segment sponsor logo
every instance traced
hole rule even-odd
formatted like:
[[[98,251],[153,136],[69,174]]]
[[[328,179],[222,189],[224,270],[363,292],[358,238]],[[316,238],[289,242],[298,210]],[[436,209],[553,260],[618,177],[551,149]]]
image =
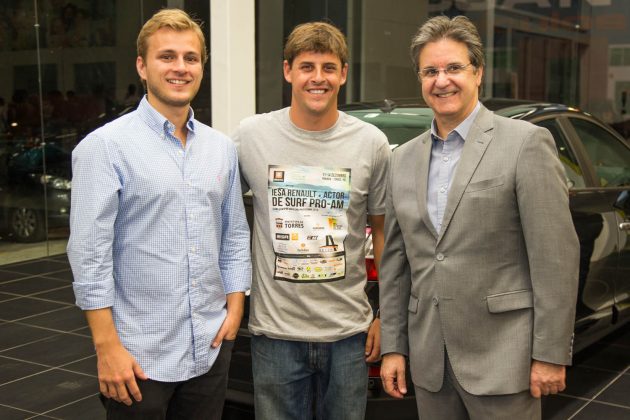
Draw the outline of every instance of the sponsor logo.
[[[295,221],[285,221],[284,223],[284,227],[288,229],[302,229],[304,226],[303,221],[299,220]]]
[[[297,233],[291,233],[290,238],[294,241],[298,241],[299,239],[299,234]]]
[[[276,234],[276,240],[284,240],[288,241],[290,238],[289,234],[277,233]]]
[[[318,235],[308,235],[307,238],[307,240],[313,241],[317,241],[318,239]]]
[[[273,181],[276,182],[284,182],[284,180],[285,172],[283,171],[278,170],[274,170],[273,175]]]

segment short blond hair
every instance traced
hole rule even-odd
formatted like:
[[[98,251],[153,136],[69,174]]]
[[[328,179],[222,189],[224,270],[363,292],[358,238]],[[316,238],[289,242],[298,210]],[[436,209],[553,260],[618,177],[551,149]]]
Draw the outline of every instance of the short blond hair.
[[[297,25],[288,37],[284,50],[284,58],[288,63],[290,67],[294,59],[300,54],[304,52],[331,53],[337,56],[343,66],[348,62],[348,50],[345,36],[337,27],[325,22],[312,22]]]
[[[201,60],[202,64],[206,64],[208,57],[208,53],[206,47],[205,37],[201,28],[203,22],[192,19],[185,11],[178,9],[162,9],[153,15],[143,26],[137,38],[137,54],[145,60],[148,48],[148,38],[162,28],[166,28],[178,31],[192,30],[197,36],[199,40],[201,48]]]

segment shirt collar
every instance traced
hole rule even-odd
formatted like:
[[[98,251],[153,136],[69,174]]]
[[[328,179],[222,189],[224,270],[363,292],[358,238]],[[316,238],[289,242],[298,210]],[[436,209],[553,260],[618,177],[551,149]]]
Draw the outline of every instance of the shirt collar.
[[[481,103],[478,101],[474,109],[454,130],[461,138],[464,142],[476,117],[481,107]],[[434,118],[431,125],[431,134],[432,138],[436,139],[440,138],[437,131],[435,118]]]
[[[166,132],[171,134],[175,131],[175,126],[152,106],[148,101],[145,94],[138,106],[137,110],[139,115],[148,126],[154,131],[160,135]],[[195,124],[193,107],[190,107],[188,118],[186,125],[189,131],[194,132]]]

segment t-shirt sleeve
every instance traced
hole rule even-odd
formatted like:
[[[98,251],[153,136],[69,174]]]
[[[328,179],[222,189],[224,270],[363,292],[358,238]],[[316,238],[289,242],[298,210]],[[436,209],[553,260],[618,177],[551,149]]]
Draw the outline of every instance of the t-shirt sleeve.
[[[391,151],[385,135],[379,131],[378,141],[376,143],[369,189],[368,194],[368,213],[372,215],[381,215],[385,213],[385,204],[387,179],[389,171],[389,167]]]
[[[246,179],[245,173],[245,169],[243,163],[246,159],[243,143],[244,130],[243,129],[243,125],[242,122],[232,134],[231,138],[235,145],[238,153],[239,168],[240,176],[240,180],[242,193],[246,193],[250,191],[250,187]]]

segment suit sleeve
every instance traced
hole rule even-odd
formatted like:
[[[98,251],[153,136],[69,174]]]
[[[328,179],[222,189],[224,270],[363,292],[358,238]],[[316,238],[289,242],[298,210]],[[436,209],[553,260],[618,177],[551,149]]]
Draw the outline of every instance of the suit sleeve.
[[[519,212],[528,255],[529,269],[534,298],[534,318],[532,359],[563,365],[571,365],[572,343],[578,281],[579,259],[579,244],[570,214],[567,188],[563,168],[558,158],[553,138],[546,129],[536,127],[532,134],[526,138],[519,153],[516,171],[516,190]]]
[[[408,333],[408,308],[411,284],[410,268],[407,258],[404,240],[396,215],[396,207],[393,197],[392,184],[396,167],[396,153],[393,153],[387,186],[386,199],[385,230],[385,243],[380,267],[379,282],[381,325],[381,354],[396,353],[408,356],[409,352]]]

